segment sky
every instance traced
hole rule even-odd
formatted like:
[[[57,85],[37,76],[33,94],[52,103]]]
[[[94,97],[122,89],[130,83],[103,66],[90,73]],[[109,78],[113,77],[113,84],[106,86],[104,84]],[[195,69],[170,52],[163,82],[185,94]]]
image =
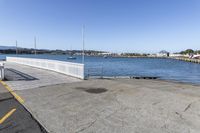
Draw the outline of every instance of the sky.
[[[128,52],[149,53],[158,52],[161,50],[166,50],[172,52],[178,52],[185,49],[190,48],[195,50],[200,49],[200,0],[0,0],[0,45],[11,46],[15,45],[15,41],[18,40],[18,46],[30,48],[34,46],[34,35],[37,39],[37,48],[44,49],[82,49],[82,25],[85,25],[85,49],[100,50],[115,52]]]

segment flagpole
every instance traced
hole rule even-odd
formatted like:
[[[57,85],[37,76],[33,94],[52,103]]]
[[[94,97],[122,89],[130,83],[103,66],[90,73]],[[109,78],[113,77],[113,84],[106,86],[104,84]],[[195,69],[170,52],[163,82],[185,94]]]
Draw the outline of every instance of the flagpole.
[[[37,54],[36,47],[36,37],[34,37],[34,50],[35,56]]]
[[[16,42],[16,55],[18,55],[18,48],[17,39]]]
[[[84,58],[85,54],[84,51],[85,53],[85,47],[84,49],[85,45],[85,34],[84,36],[85,29],[85,25],[83,25],[82,28],[82,62],[84,65],[85,57]]]

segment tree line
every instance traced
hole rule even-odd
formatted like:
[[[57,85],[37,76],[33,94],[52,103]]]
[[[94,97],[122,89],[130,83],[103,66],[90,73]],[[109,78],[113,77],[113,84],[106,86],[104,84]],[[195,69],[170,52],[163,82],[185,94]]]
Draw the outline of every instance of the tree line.
[[[188,50],[182,51],[181,50],[180,54],[186,54],[184,55],[189,54],[200,54],[200,50],[186,49]]]

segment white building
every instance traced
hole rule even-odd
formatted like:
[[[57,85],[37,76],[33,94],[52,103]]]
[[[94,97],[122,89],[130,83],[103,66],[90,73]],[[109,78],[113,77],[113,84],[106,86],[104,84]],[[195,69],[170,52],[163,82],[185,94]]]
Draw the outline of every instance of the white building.
[[[164,50],[161,51],[155,55],[158,57],[168,57],[169,56],[169,52],[168,52]]]

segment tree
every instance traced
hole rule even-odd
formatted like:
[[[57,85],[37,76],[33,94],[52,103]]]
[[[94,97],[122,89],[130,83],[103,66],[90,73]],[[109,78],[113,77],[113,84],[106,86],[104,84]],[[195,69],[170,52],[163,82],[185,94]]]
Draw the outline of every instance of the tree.
[[[182,51],[181,50],[180,54],[193,54],[194,52],[194,50],[190,49],[186,49],[188,50]]]

